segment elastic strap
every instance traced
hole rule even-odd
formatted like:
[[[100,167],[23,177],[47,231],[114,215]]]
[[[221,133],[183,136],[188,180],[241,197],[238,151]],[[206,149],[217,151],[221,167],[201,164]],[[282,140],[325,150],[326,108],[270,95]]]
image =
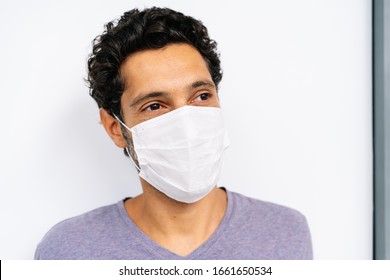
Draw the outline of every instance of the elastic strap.
[[[134,161],[132,157],[130,152],[129,151],[128,147],[125,148],[130,159],[133,164],[140,173],[141,170],[140,169]],[[119,123],[131,132],[133,131],[125,125],[115,114],[113,114],[117,121],[118,119]]]

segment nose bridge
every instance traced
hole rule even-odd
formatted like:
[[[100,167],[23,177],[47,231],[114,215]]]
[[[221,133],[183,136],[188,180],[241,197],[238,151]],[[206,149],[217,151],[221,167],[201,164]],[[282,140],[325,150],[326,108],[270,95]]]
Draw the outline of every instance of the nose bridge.
[[[181,88],[174,92],[174,94],[172,94],[172,110],[175,110],[184,106],[189,105],[189,101],[188,92]]]
[[[175,110],[187,105],[189,104],[183,103],[177,103],[179,104],[174,104],[176,105],[172,106],[172,110]]]

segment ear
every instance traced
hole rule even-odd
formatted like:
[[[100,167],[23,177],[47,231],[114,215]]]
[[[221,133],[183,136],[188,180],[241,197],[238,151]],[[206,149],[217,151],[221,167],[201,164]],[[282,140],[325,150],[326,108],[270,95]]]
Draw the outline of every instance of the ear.
[[[121,148],[125,148],[127,145],[125,140],[122,134],[119,121],[109,114],[105,109],[101,108],[99,111],[100,115],[100,120],[106,131],[112,140],[117,146]]]

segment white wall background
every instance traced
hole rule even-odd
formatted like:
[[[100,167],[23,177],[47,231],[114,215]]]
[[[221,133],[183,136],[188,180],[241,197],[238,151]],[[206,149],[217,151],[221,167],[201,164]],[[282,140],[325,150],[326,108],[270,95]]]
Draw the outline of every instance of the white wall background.
[[[219,44],[224,71],[220,92],[231,140],[221,183],[230,189],[254,197],[294,207],[306,215],[311,228],[315,259],[370,259],[372,255],[372,192],[371,83],[371,0],[356,0],[198,1],[100,1],[0,0],[0,92],[1,96],[0,123],[1,132],[0,159],[0,259],[31,259],[37,244],[47,230],[58,221],[139,193],[140,189],[135,170],[129,161],[111,142],[99,122],[97,106],[89,96],[83,79],[86,75],[86,59],[94,37],[102,32],[104,24],[132,8],[156,5],[171,7],[200,19],[208,26],[210,34]]]

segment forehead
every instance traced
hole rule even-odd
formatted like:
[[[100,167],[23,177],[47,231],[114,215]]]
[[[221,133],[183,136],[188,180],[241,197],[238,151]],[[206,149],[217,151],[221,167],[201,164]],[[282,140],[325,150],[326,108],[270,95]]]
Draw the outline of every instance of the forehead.
[[[212,80],[205,61],[199,52],[193,46],[186,44],[171,44],[161,49],[140,51],[133,54],[126,59],[121,68],[121,75],[125,83],[125,93],[138,94],[147,91],[164,90],[169,91],[184,87],[193,82],[199,80]]]

